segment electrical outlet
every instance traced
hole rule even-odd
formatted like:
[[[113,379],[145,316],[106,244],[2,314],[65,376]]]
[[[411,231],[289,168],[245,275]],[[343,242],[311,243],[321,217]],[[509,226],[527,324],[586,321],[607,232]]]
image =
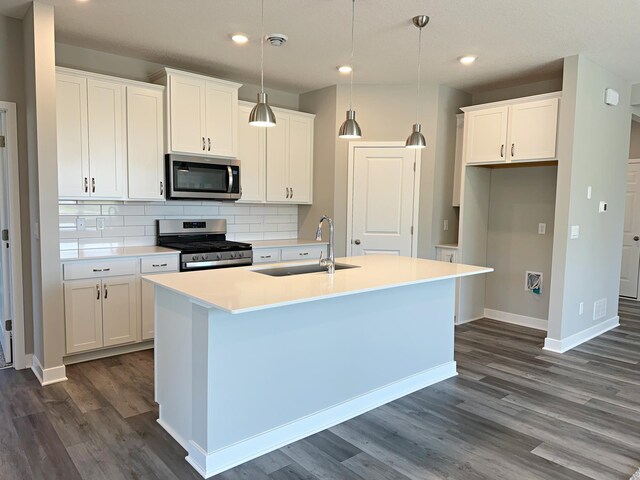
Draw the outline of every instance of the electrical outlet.
[[[538,226],[538,234],[542,235],[546,234],[546,223],[539,223]]]
[[[86,218],[82,217],[77,217],[76,222],[76,229],[79,231],[85,231],[86,229]]]
[[[105,218],[103,217],[97,217],[96,220],[96,229],[99,230],[104,230],[105,228]]]
[[[444,231],[448,231],[449,227],[449,223],[447,219],[445,219],[443,223],[443,229]]]
[[[584,302],[580,302],[579,305],[579,315],[582,315],[584,312]]]
[[[570,238],[573,239],[578,239],[580,234],[580,230],[579,225],[572,225],[570,228]]]

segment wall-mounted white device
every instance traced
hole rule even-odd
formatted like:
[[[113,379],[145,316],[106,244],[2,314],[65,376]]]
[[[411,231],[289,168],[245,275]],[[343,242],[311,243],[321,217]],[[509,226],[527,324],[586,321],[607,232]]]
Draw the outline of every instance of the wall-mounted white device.
[[[605,213],[607,210],[607,202],[603,201],[600,201],[599,204],[599,213]]]
[[[570,238],[573,239],[578,239],[580,234],[580,232],[579,225],[572,225],[570,228]]]
[[[609,88],[608,87],[605,91],[605,104],[612,106],[617,106],[619,103],[619,92],[613,89]]]

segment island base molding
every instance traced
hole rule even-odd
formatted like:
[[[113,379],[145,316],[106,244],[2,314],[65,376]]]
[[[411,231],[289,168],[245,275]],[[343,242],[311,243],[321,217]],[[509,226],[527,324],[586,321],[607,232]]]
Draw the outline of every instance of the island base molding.
[[[456,362],[452,361],[397,382],[338,405],[220,450],[208,453],[192,440],[184,447],[189,453],[186,459],[204,478],[208,478],[277,449],[346,421],[392,401],[457,375]]]

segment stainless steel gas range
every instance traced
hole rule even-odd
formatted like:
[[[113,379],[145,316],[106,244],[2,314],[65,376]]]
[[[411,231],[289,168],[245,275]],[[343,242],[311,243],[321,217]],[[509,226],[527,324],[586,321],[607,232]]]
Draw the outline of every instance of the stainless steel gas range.
[[[252,264],[253,259],[252,244],[226,240],[227,227],[225,219],[195,219],[193,220],[158,220],[158,245],[180,251],[180,271],[188,271],[248,265]]]

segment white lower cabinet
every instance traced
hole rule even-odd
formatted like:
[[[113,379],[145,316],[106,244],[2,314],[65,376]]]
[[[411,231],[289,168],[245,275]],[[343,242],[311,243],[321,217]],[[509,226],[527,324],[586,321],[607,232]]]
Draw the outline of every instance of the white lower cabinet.
[[[141,307],[141,341],[150,340],[154,338],[154,326],[155,322],[154,303],[154,287],[150,282],[141,281],[140,289]],[[141,259],[141,274],[145,275],[176,272],[179,270],[179,262],[178,255],[173,255],[146,257]]]
[[[105,347],[134,342],[138,340],[137,326],[138,322],[137,312],[138,308],[136,283],[136,277],[129,276],[127,277],[113,277],[102,281],[103,294],[102,307],[103,343]]]
[[[65,281],[64,288],[66,337],[66,353],[75,353],[103,347],[102,312],[102,289],[101,280],[90,280]]]
[[[271,248],[255,249],[254,247],[253,258],[253,264],[268,263],[273,263],[280,262],[281,256],[281,248]]]
[[[310,260],[319,260],[321,252],[323,256],[328,256],[328,246],[325,244],[312,244],[308,245],[281,247],[274,247],[264,248],[254,247],[253,252],[253,264],[299,261]]]

